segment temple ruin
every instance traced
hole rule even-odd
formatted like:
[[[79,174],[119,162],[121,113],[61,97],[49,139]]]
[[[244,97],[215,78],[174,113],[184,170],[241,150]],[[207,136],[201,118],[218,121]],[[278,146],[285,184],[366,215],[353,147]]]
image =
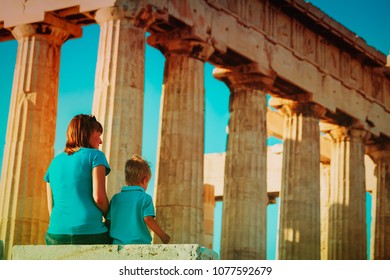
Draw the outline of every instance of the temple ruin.
[[[12,245],[42,244],[48,223],[48,217],[43,176],[54,154],[60,55],[62,46],[67,40],[81,38],[84,25],[99,24],[100,33],[93,104],[93,112],[105,127],[103,148],[112,169],[107,184],[120,187],[121,170],[128,155],[141,152],[142,145],[145,44],[160,50],[165,57],[165,63],[160,122],[155,194],[157,220],[170,235],[172,244],[210,244],[214,190],[204,177],[204,63],[215,65],[214,77],[224,82],[230,90],[230,117],[223,175],[223,212],[221,246],[221,259],[266,259],[266,206],[277,195],[280,199],[277,259],[367,259],[365,199],[366,186],[365,157],[369,156],[375,165],[376,185],[372,187],[373,201],[373,216],[371,250],[371,259],[390,259],[390,69],[385,56],[353,33],[304,0],[58,0],[0,0],[0,42],[17,39],[18,45],[0,185],[0,240],[4,241],[4,258],[11,258]],[[267,165],[267,138],[270,133],[283,139],[280,190],[267,193],[267,172],[273,168]],[[267,111],[265,94],[271,95],[270,105],[279,111]]]

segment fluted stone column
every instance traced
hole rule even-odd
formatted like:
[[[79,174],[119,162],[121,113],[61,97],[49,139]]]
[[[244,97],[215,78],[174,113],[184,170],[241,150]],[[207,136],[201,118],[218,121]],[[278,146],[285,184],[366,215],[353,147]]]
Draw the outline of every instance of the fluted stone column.
[[[328,221],[329,207],[330,185],[330,163],[321,163],[320,168],[321,175],[320,186],[321,191],[320,192],[320,205],[321,227],[321,259],[326,261],[327,257],[328,247],[327,241],[328,243],[328,227],[329,219]]]
[[[366,199],[365,178],[364,155],[364,143],[368,136],[367,132],[361,129],[342,127],[336,127],[328,133],[332,139],[331,158],[331,177],[329,207],[328,257],[331,260],[338,260],[367,259],[366,220]]]
[[[216,69],[213,75],[227,84],[230,90],[230,100],[229,107],[230,115],[225,166],[225,179],[223,203],[221,252],[221,259],[266,259],[266,217],[267,195],[267,173],[266,169],[267,155],[266,143],[267,139],[266,118],[266,97],[263,90],[267,83],[272,84],[274,80],[270,77],[265,77],[256,73],[256,64],[232,69]]]
[[[371,247],[371,259],[378,260],[390,260],[390,144],[386,143],[369,147],[367,152],[376,164],[375,173],[377,180],[377,185],[375,191],[373,192],[372,209]]]
[[[104,129],[102,150],[105,154],[111,167],[111,172],[107,179],[107,191],[109,198],[119,191],[124,184],[124,168],[126,160],[136,153],[142,154],[142,139],[144,92],[144,67],[145,45],[145,32],[138,27],[134,26],[134,16],[135,10],[125,10],[120,7],[109,7],[97,11],[95,17],[100,26],[100,34],[98,56],[95,80],[95,88],[92,112],[102,124]],[[137,10],[139,7],[131,7]]]
[[[278,252],[278,259],[283,259],[287,260],[296,259],[306,260],[311,259],[320,259],[320,149],[319,145],[320,141],[319,118],[325,113],[325,109],[317,105],[305,102],[291,101],[283,99],[271,99],[270,104],[279,109],[284,116],[283,151],[282,180],[281,187],[279,221]]]
[[[211,249],[213,248],[214,226],[214,220],[215,198],[214,191],[215,187],[212,185],[208,184],[204,184],[204,224],[203,229],[204,227],[203,240],[202,245],[207,248]]]
[[[187,33],[179,31],[172,33],[153,34],[148,39],[149,44],[160,49],[166,57],[160,115],[159,139],[157,161],[157,183],[155,188],[156,210],[156,218],[160,225],[171,237],[171,243],[181,244],[190,243],[201,243],[203,234],[203,168],[204,146],[204,62],[213,51],[211,47],[201,42],[193,40],[185,40]],[[160,242],[159,238],[154,238],[155,244]]]
[[[0,240],[4,240],[5,246],[4,257],[10,259],[12,246],[20,244],[43,244],[49,218],[47,209],[46,186],[43,177],[54,155],[54,146],[56,123],[60,54],[61,46],[70,34],[62,29],[44,24],[16,26],[12,32],[18,43],[18,47],[7,130],[4,152],[0,194]],[[75,32],[77,27],[73,26]],[[78,33],[81,34],[81,27]]]

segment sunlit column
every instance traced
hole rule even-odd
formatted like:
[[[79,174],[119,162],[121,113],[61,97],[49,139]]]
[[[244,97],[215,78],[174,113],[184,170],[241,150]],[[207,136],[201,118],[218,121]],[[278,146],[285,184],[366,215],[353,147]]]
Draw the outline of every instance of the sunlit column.
[[[289,260],[294,259],[320,259],[320,141],[319,118],[325,113],[325,109],[315,104],[304,102],[292,101],[284,99],[270,99],[271,106],[279,109],[284,116],[283,149],[282,181],[281,188],[279,222],[278,251],[278,259],[285,259]]]
[[[225,178],[223,206],[221,250],[221,259],[266,259],[266,217],[267,195],[267,170],[266,166],[267,158],[266,143],[267,139],[266,118],[266,98],[263,88],[273,83],[273,78],[261,75],[257,70],[258,65],[254,64],[230,69],[216,68],[212,75],[226,83],[230,90],[230,98],[229,109],[230,113],[225,166]]]
[[[202,245],[207,248],[212,249],[213,249],[214,226],[214,217],[215,201],[215,197],[214,193],[215,187],[212,185],[208,184],[204,184],[204,226],[203,240]]]
[[[171,243],[183,244],[188,243],[201,243],[203,234],[203,173],[204,137],[204,62],[213,51],[212,47],[202,42],[191,39],[188,31],[179,31],[171,33],[152,34],[148,39],[148,43],[162,51],[166,59],[164,73],[164,80],[161,104],[156,180],[155,196],[156,202],[156,218],[160,225],[171,237]],[[154,243],[160,243],[159,238],[154,238]]]
[[[368,155],[372,158],[376,165],[375,171],[375,175],[377,179],[377,186],[373,193],[372,208],[372,217],[371,240],[371,259],[376,260],[390,260],[390,143],[384,143],[368,147],[367,150]]]
[[[366,197],[365,178],[364,155],[364,143],[369,135],[369,133],[361,129],[337,126],[330,130],[329,134],[332,139],[331,158],[331,176],[329,206],[328,250],[328,259],[333,260],[338,260],[367,259],[366,224]]]
[[[20,244],[43,244],[49,220],[46,196],[46,185],[43,178],[53,156],[56,124],[60,55],[61,46],[73,32],[73,36],[81,36],[81,28],[68,23],[69,32],[43,23],[17,26],[11,31],[18,42],[18,46],[13,85],[11,99],[3,161],[3,167],[1,179],[0,200],[0,240],[4,240],[5,244],[4,258],[10,258],[12,246]]]
[[[132,155],[142,153],[142,139],[144,96],[144,79],[145,33],[141,28],[134,26],[134,15],[137,10],[124,10],[124,8],[111,7],[102,9],[97,11],[95,17],[100,26],[100,36],[95,81],[95,88],[92,112],[102,124],[104,129],[102,150],[106,155],[112,171],[107,178],[107,192],[109,197],[120,191],[121,187],[125,184],[123,175],[125,163]]]
[[[321,175],[320,186],[321,191],[320,192],[320,206],[321,228],[321,260],[327,260],[328,244],[327,246],[328,238],[328,222],[329,206],[330,184],[330,163],[321,163],[320,168]]]

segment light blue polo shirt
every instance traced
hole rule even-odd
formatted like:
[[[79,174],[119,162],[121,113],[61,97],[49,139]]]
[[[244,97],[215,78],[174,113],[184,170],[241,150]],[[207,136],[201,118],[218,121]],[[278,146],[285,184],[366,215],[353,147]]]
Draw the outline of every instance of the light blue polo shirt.
[[[55,157],[51,163],[44,178],[46,182],[50,183],[53,199],[53,207],[49,224],[48,233],[53,234],[97,234],[107,232],[107,228],[102,221],[102,212],[96,205],[93,199],[92,176],[92,169],[97,166],[103,165],[106,169],[106,176],[111,171],[104,153],[97,149],[87,148],[82,148],[70,156],[64,152]]]
[[[143,188],[139,186],[123,186],[121,192],[113,196],[110,203],[110,210],[106,219],[111,220],[110,234],[113,239],[113,244],[151,244],[152,238],[148,228],[144,221],[144,217],[149,216],[155,217],[155,213],[152,198],[150,195],[146,194]]]

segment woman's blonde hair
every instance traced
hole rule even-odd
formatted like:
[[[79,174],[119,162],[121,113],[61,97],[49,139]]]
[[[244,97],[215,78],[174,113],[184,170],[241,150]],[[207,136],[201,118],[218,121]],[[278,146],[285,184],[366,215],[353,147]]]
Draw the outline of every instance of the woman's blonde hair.
[[[151,176],[151,171],[149,162],[148,162],[140,156],[138,155],[133,155],[131,159],[127,160],[126,164],[125,165],[125,176],[126,184],[129,185],[137,185],[141,184],[143,179],[147,176]]]
[[[79,114],[74,117],[69,123],[66,135],[67,137],[66,143],[64,151],[69,155],[70,155],[77,151],[82,147],[88,148],[92,148],[89,141],[92,132],[95,131],[103,133],[103,129],[102,125],[98,122],[94,116],[90,115],[83,114]]]

